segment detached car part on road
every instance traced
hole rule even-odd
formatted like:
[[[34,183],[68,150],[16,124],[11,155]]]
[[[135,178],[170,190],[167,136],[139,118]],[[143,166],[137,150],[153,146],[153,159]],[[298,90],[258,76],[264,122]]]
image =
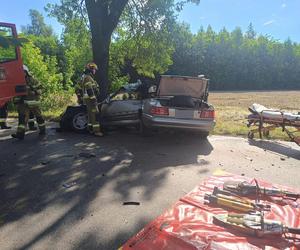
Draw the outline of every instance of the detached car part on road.
[[[102,127],[121,126],[133,126],[140,129],[142,134],[147,134],[153,129],[167,128],[168,129],[178,129],[192,131],[198,131],[202,137],[206,137],[214,127],[215,123],[215,112],[213,106],[208,103],[208,92],[209,80],[204,78],[203,76],[195,77],[162,75],[158,88],[154,85],[150,87],[140,82],[128,84],[122,87],[117,91],[107,97],[105,101],[98,105],[101,112],[99,119]],[[66,111],[62,116],[60,123],[61,128],[71,130],[78,132],[85,132],[87,127],[87,116],[86,109],[84,105],[78,106],[69,106]]]

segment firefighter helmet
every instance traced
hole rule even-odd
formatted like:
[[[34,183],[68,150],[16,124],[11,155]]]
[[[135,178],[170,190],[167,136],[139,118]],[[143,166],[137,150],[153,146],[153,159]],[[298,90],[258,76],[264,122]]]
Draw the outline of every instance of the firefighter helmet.
[[[29,73],[29,70],[27,66],[25,65],[23,65],[23,70]]]
[[[31,72],[30,72],[28,67],[25,65],[23,65],[23,69],[26,75],[27,75],[31,76]]]
[[[91,62],[87,64],[86,67],[88,70],[95,70],[93,69],[98,70],[98,67],[95,63]]]

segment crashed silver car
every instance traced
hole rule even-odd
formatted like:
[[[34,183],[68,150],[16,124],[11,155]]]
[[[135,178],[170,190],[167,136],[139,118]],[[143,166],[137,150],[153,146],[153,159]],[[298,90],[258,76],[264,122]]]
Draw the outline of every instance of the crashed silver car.
[[[209,80],[204,78],[203,75],[196,77],[164,75],[161,78],[155,98],[150,98],[143,101],[141,116],[141,130],[143,133],[152,128],[169,128],[199,131],[201,136],[206,137],[214,127],[215,123],[215,111],[213,106],[208,103],[208,92]]]
[[[207,103],[208,93],[208,79],[201,77],[169,76],[162,76],[158,88],[154,85],[150,86],[140,82],[128,84],[122,87],[117,91],[108,96],[105,101],[98,105],[101,112],[99,119],[102,128],[126,126],[135,127],[143,134],[149,134],[154,130],[160,128],[169,128],[199,131],[201,136],[206,137],[213,128],[215,124],[214,117],[214,108]],[[60,123],[61,128],[67,130],[72,130],[78,132],[85,132],[87,128],[87,114],[85,105],[69,106],[62,116]]]

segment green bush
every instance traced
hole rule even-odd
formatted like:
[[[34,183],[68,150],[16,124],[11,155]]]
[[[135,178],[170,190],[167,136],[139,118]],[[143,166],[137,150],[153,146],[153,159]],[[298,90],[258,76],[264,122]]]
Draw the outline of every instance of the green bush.
[[[55,56],[45,55],[43,56],[40,49],[34,45],[33,41],[29,39],[29,42],[25,43],[22,48],[23,63],[28,66],[30,72],[35,78],[41,82],[43,92],[41,97],[42,107],[42,111],[54,111],[61,110],[68,105],[73,94],[73,89],[69,86],[63,85],[63,76],[58,69],[57,60]],[[30,39],[30,35],[28,38]]]

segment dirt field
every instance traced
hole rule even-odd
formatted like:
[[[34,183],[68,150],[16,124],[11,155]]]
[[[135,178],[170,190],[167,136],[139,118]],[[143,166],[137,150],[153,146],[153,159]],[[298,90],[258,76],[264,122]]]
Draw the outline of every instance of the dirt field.
[[[238,135],[247,136],[248,130],[245,117],[249,114],[247,107],[254,103],[258,103],[268,107],[297,112],[300,112],[300,91],[271,91],[267,92],[210,92],[209,101],[215,106],[217,113],[217,124],[214,131],[214,134],[233,135]],[[270,138],[281,139],[287,139],[287,135],[279,129],[270,133]]]

